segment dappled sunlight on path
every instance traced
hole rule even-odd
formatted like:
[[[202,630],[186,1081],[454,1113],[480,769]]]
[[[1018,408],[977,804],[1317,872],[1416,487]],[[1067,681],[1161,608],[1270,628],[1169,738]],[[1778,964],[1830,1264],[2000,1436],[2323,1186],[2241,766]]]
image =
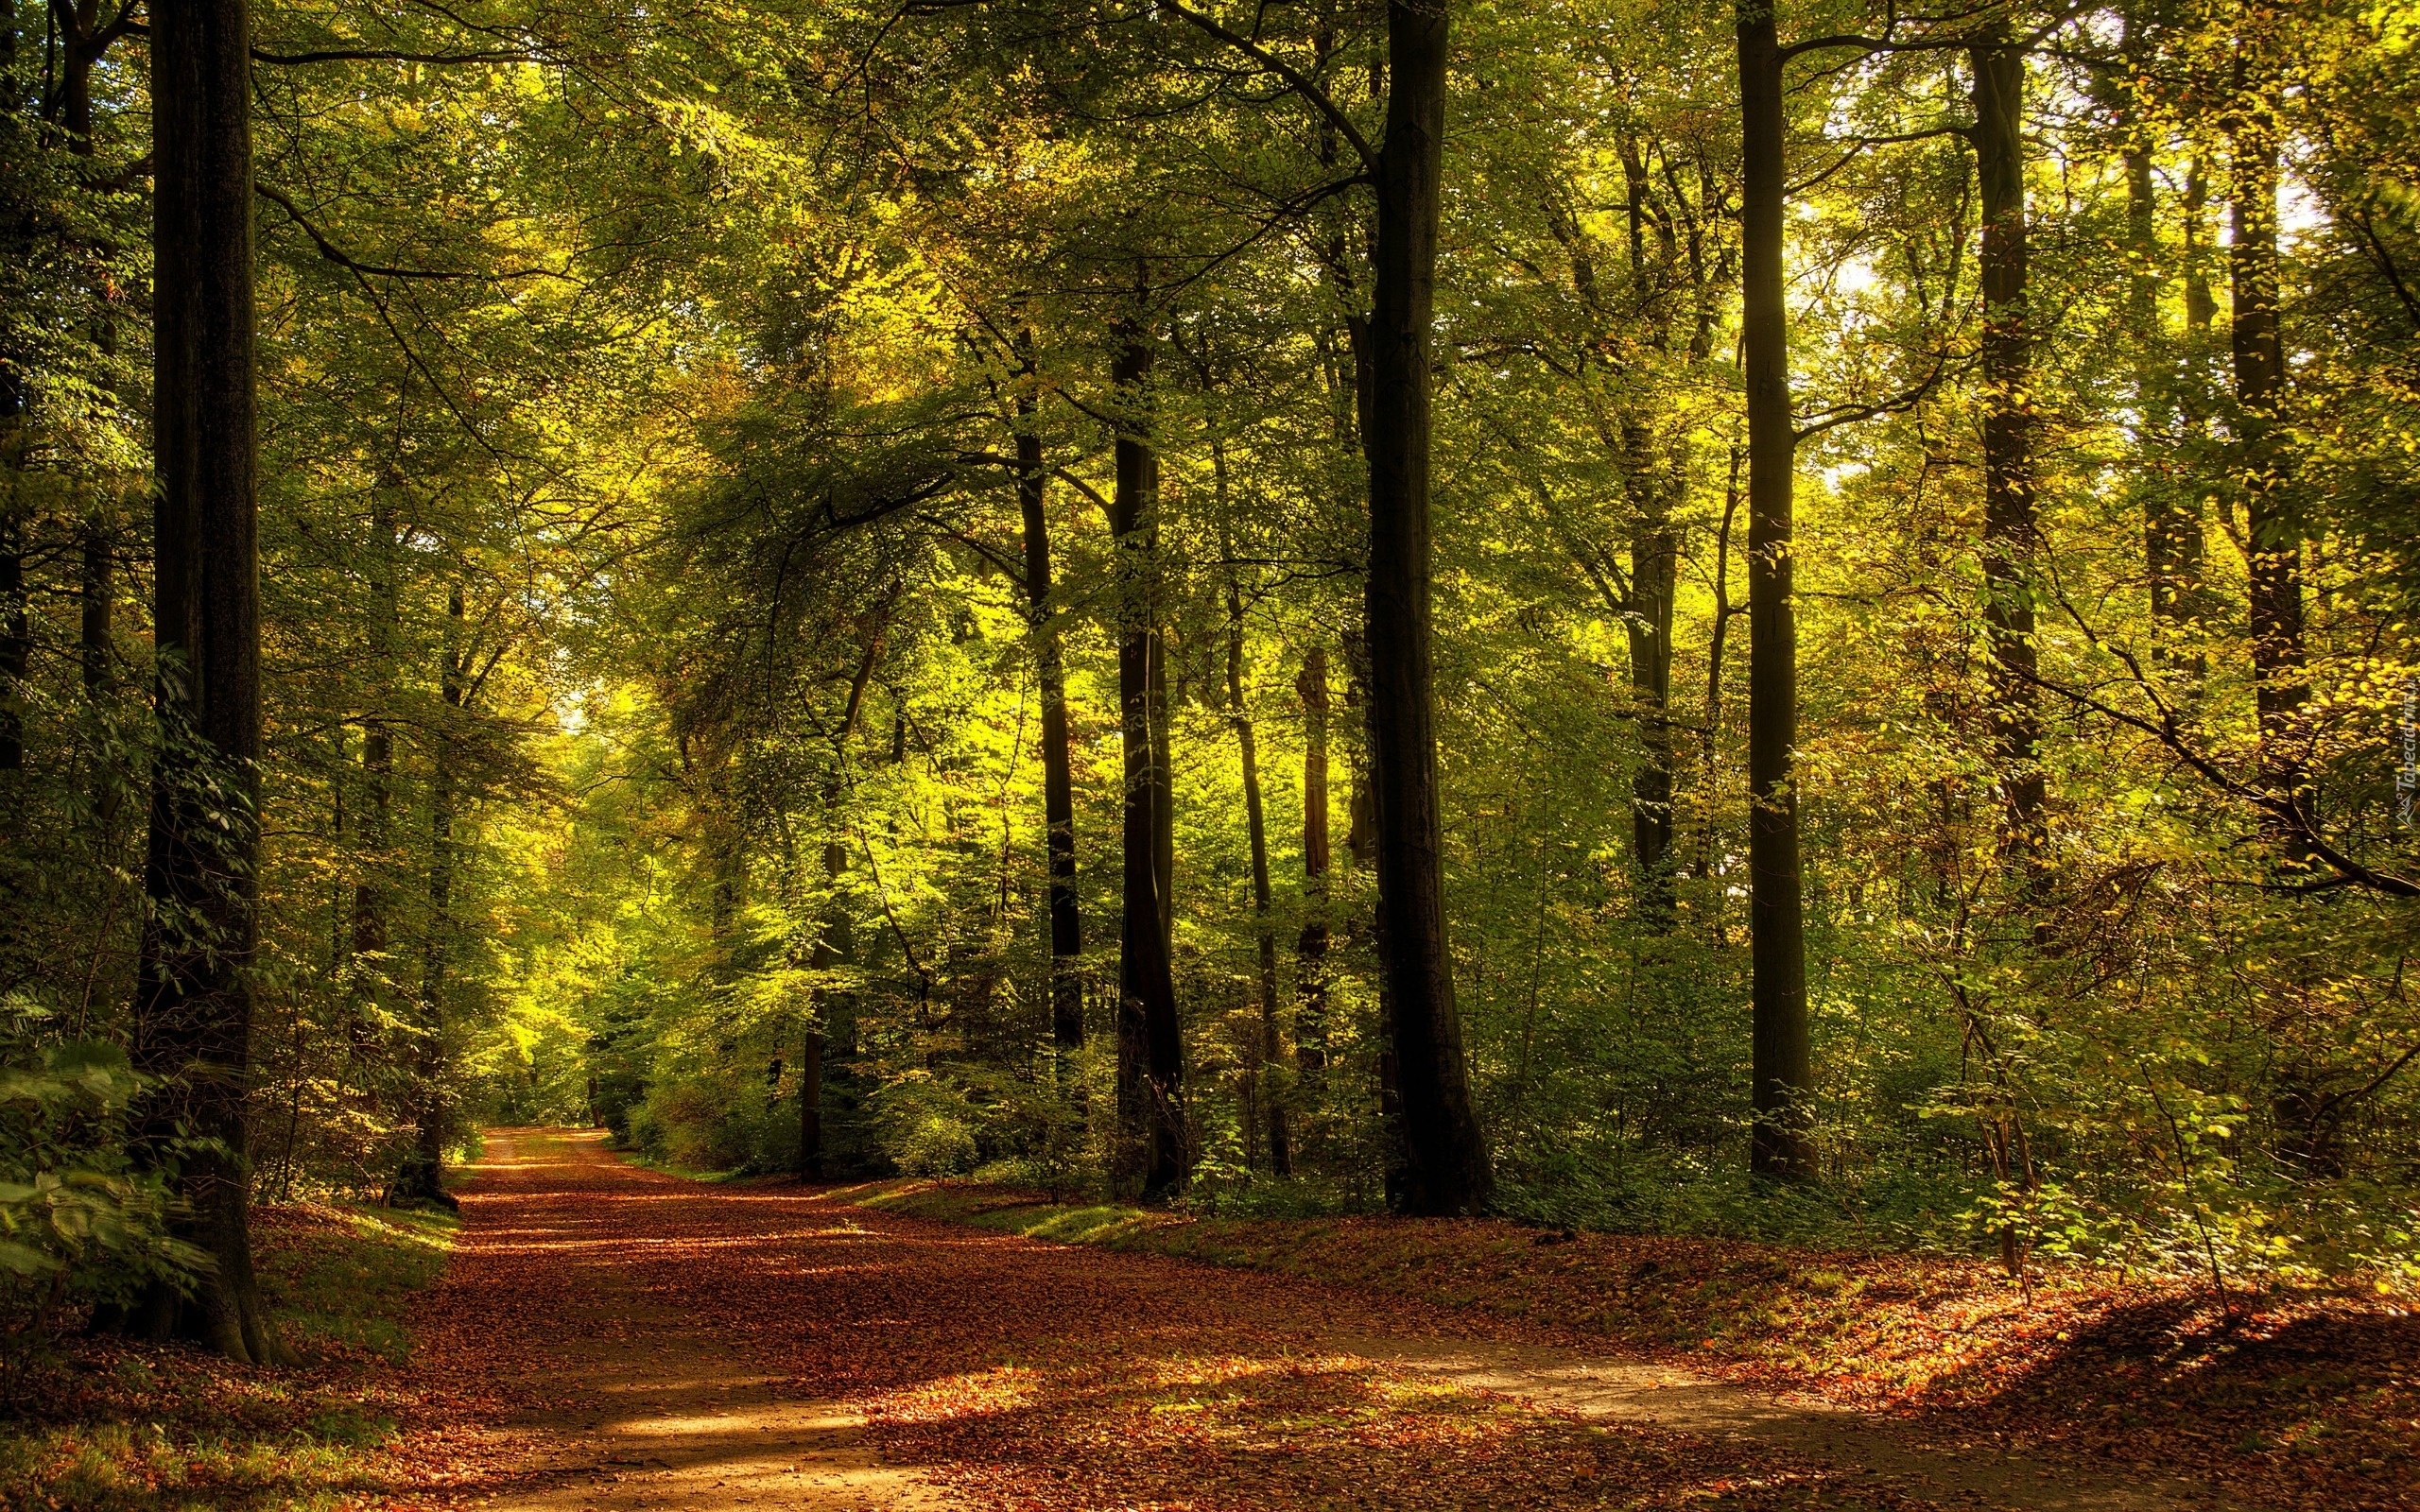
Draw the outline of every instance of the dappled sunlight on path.
[[[708,1508],[1344,1508],[1685,1507],[1756,1512],[1949,1505],[2129,1512],[2219,1504],[2183,1490],[2087,1484],[2066,1472],[1886,1435],[1842,1410],[1783,1401],[1661,1367],[1578,1357],[1472,1334],[1467,1318],[1296,1281],[1154,1257],[1068,1246],[859,1209],[847,1187],[699,1184],[618,1161],[591,1132],[496,1130],[464,1196],[463,1242],[426,1338],[434,1354],[493,1372],[526,1458],[500,1507],[565,1512]]]

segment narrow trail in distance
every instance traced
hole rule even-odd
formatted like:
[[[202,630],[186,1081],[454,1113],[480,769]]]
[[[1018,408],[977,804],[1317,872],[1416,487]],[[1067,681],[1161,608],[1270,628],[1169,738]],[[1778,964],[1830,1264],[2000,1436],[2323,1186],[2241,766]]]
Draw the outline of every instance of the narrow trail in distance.
[[[497,1512],[704,1512],[708,1509],[1151,1509],[1682,1507],[1745,1511],[1945,1507],[2136,1512],[2225,1505],[2194,1486],[2129,1486],[1965,1445],[1923,1443],[1839,1408],[1785,1400],[1655,1365],[1543,1349],[1424,1306],[1165,1258],[1107,1252],[866,1211],[838,1188],[699,1184],[619,1161],[592,1131],[497,1129],[463,1199],[461,1241],[444,1282],[420,1307],[421,1357],[433,1375],[489,1382],[513,1471]]]

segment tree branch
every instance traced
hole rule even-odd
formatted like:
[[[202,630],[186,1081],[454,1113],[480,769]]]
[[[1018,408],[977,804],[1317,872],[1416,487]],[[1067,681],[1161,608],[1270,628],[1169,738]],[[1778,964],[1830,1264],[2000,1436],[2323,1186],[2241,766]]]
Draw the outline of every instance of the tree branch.
[[[1193,10],[1175,0],[1160,0],[1165,8],[1201,30],[1239,51],[1287,82],[1351,145],[1368,175],[1378,172],[1378,156],[1349,117],[1316,82],[1246,37],[1230,30],[1207,15]]]

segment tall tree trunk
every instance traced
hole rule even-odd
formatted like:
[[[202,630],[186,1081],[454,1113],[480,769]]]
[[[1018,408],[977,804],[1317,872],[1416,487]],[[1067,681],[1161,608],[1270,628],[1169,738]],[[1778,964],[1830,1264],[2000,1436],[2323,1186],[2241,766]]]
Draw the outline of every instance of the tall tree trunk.
[[[22,359],[15,352],[0,351],[0,467],[9,473],[7,514],[0,514],[0,772],[22,771],[26,687],[30,653],[29,610],[24,572],[26,523],[21,513],[23,490],[17,484],[25,457],[26,398]],[[17,77],[17,32],[13,0],[0,13],[0,81],[7,88],[6,111],[19,108],[26,83]],[[0,254],[23,256],[26,242],[20,225],[9,225]]]
[[[80,535],[79,594],[79,658],[82,684],[88,698],[96,704],[111,692],[114,682],[114,562],[106,524],[97,519],[86,521]]]
[[[24,769],[25,719],[31,644],[28,593],[24,572],[26,523],[20,515],[0,519],[0,771],[14,772]],[[16,385],[10,381],[0,394],[0,429],[12,433],[21,422],[24,407]],[[0,435],[0,444],[16,450],[16,435]],[[16,458],[12,454],[8,461],[13,472]]]
[[[1347,765],[1351,787],[1346,799],[1345,851],[1357,867],[1374,867],[1376,859],[1375,808],[1370,768],[1370,738],[1368,712],[1369,669],[1366,638],[1360,631],[1348,629],[1341,638],[1347,674],[1344,696],[1348,730],[1357,738],[1347,739]]]
[[[465,598],[459,579],[449,584],[445,632],[441,656],[441,729],[434,745],[430,792],[430,868],[412,1074],[413,1146],[390,1191],[390,1200],[429,1200],[452,1209],[458,1205],[442,1184],[443,1143],[449,1113],[443,1082],[453,923],[450,905],[456,863],[454,833],[457,817],[455,743],[461,738],[466,692],[467,655],[463,641]]]
[[[1297,944],[1300,997],[1296,1024],[1298,1075],[1304,1089],[1314,1091],[1323,1086],[1327,1058],[1326,956],[1331,943],[1328,912],[1330,866],[1327,656],[1323,647],[1308,649],[1296,685],[1305,712],[1303,849],[1305,881],[1305,915]]]
[[[2128,321],[2136,354],[2135,385],[2138,432],[2137,450],[2146,463],[2138,488],[2142,503],[2145,565],[2156,653],[2163,663],[2199,677],[2199,660],[2187,649],[2194,637],[2192,622],[2201,594],[2203,529],[2198,495],[2155,464],[2176,445],[2177,387],[2163,337],[2160,305],[2162,284],[2152,135],[2138,88],[2130,84],[2123,159],[2127,187]],[[2141,58],[2135,17],[2128,15],[2125,49],[2132,79],[2146,79],[2150,63]]]
[[[1053,1039],[1063,1081],[1083,1041],[1082,988],[1080,964],[1083,947],[1079,893],[1072,791],[1070,738],[1062,652],[1049,601],[1052,583],[1051,549],[1046,510],[1046,476],[1041,438],[1034,429],[1037,405],[1030,394],[1020,394],[1015,404],[1020,426],[1015,438],[1018,494],[1022,516],[1028,596],[1037,644],[1037,672],[1042,706],[1042,738],[1047,852]]]
[[[1163,745],[1154,715],[1165,694],[1156,577],[1158,465],[1150,430],[1149,388],[1153,353],[1144,334],[1135,330],[1121,348],[1112,368],[1119,409],[1112,519],[1120,579],[1118,664],[1124,773],[1120,988],[1117,1026],[1117,1091],[1124,1178],[1140,1177],[1144,1195],[1154,1200],[1170,1193],[1184,1177],[1184,1143],[1181,1111],[1182,1049],[1164,899],[1167,778],[1159,768]]]
[[[2251,654],[2255,672],[2261,773],[2273,792],[2308,801],[2296,714],[2306,698],[2301,533],[2293,517],[2279,434],[2285,381],[2278,319],[2279,277],[2276,207],[2279,141],[2277,79],[2266,61],[2246,55],[2257,43],[2246,43],[2238,57],[2238,103],[2231,148],[2233,187],[2230,264],[2232,294],[2231,342],[2236,395],[2240,413],[2240,464],[2248,562]]]
[[[381,1040],[378,984],[387,978],[389,942],[389,855],[393,759],[392,730],[382,713],[373,710],[365,716],[361,764],[363,808],[357,830],[358,876],[354,893],[348,1036],[356,1059],[368,1059]],[[371,627],[372,661],[382,675],[392,676],[400,627],[400,590],[395,521],[390,490],[402,485],[389,475],[374,497],[371,524],[373,568],[377,575],[370,585],[373,617]]]
[[[2022,132],[2024,58],[2000,23],[1969,52],[1974,77],[1975,131],[1982,228],[1981,252],[1984,494],[1982,547],[1987,638],[1993,659],[1991,713],[2003,810],[2003,846],[2029,867],[2038,865],[2043,840],[2045,784],[2038,760],[2040,719],[2030,568],[2039,539],[2034,510],[2028,245]]]
[[[2217,307],[2210,278],[2210,248],[2205,216],[2208,211],[2209,186],[2203,160],[2197,156],[2188,163],[2183,215],[2186,320],[2194,354],[2198,357],[2213,328]]]
[[[136,1064],[170,1088],[153,1102],[146,1126],[152,1160],[176,1162],[192,1236],[216,1262],[187,1303],[156,1289],[146,1319],[157,1332],[184,1332],[232,1359],[267,1364],[283,1356],[261,1309],[248,1230],[250,1160],[247,1107],[251,1083],[260,713],[250,37],[247,0],[190,0],[149,15],[155,184],[155,640],[160,664],[156,699],[162,744],[155,759],[133,1051]],[[208,1142],[168,1151],[181,1135]]]
[[[1492,1196],[1492,1172],[1466,1079],[1447,936],[1431,641],[1431,335],[1447,79],[1448,25],[1446,0],[1389,0],[1391,83],[1377,174],[1374,299],[1371,333],[1372,399],[1364,443],[1371,477],[1366,621],[1371,679],[1371,765],[1376,813],[1380,951],[1402,1105],[1403,1209],[1419,1214],[1481,1211]]]
[[[1700,778],[1704,789],[1701,835],[1691,868],[1701,881],[1713,875],[1718,834],[1715,795],[1730,621],[1738,610],[1730,594],[1731,547],[1739,503],[1743,449],[1735,441],[1729,449],[1724,507],[1718,528],[1712,585],[1715,602],[1707,651],[1707,672],[1699,755]],[[1719,944],[1726,937],[1721,900],[1718,891],[1713,902],[1713,936]]]
[[[1238,586],[1231,575],[1227,587],[1228,636],[1226,671],[1229,704],[1238,742],[1245,796],[1248,841],[1253,877],[1260,994],[1258,1057],[1260,1096],[1271,1170],[1282,1177],[1291,1175],[1291,1151],[1285,1101],[1271,1089],[1271,1072],[1283,1063],[1278,1011],[1278,968],[1263,799],[1258,770],[1255,732],[1245,699],[1243,608]]]
[[[1653,934],[1667,933],[1673,925],[1675,909],[1672,869],[1674,757],[1669,707],[1674,610],[1680,542],[1669,519],[1669,495],[1649,456],[1650,443],[1643,426],[1632,424],[1624,438],[1637,518],[1632,536],[1629,612],[1625,617],[1634,705],[1641,740],[1640,763],[1633,777],[1631,799],[1639,921]]]
[[[847,701],[832,742],[833,769],[821,795],[827,835],[822,855],[826,885],[831,894],[806,964],[819,973],[854,963],[856,957],[852,919],[838,887],[848,868],[848,850],[840,830],[840,801],[851,743],[863,711],[865,695],[883,651],[894,599],[883,607],[853,674]],[[852,1001],[844,994],[819,988],[801,1033],[799,1144],[796,1172],[802,1180],[821,1179],[825,1163],[821,1100],[823,1051],[833,1023]]]
[[[1748,427],[1750,640],[1749,713],[1753,1133],[1752,1168],[1759,1174],[1794,1180],[1814,1174],[1809,1136],[1812,1071],[1806,1003],[1797,795],[1794,782],[1797,682],[1792,548],[1795,430],[1789,384],[1784,267],[1787,166],[1783,71],[1772,0],[1740,0],[1737,26],[1743,139],[1742,201],[1743,351]]]
[[[380,1040],[377,983],[385,978],[389,943],[388,897],[385,886],[392,781],[392,736],[383,720],[374,716],[367,723],[361,763],[363,803],[356,830],[357,879],[354,889],[348,989],[348,1037],[355,1056],[367,1056]]]
[[[823,1053],[836,1009],[843,1004],[839,994],[819,989],[816,1010],[801,1030],[799,1152],[798,1174],[803,1180],[821,1180],[826,1172],[821,1100]],[[835,890],[809,958],[810,968],[824,972],[854,962],[856,955],[853,923],[836,890],[849,865],[846,844],[836,835],[826,840],[822,855],[826,885]],[[838,782],[825,790],[826,821],[838,823]]]

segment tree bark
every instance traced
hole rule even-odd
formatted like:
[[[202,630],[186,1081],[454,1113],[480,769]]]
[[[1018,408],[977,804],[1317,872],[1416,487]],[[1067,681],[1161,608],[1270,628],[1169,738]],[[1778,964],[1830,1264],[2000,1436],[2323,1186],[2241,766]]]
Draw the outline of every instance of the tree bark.
[[[0,771],[16,772],[24,768],[25,715],[31,644],[28,593],[24,573],[26,523],[22,518],[0,519]],[[24,406],[16,385],[9,381],[0,394],[0,426],[12,434],[21,425]],[[9,433],[0,441],[14,450],[19,437]],[[16,458],[11,455],[8,462],[13,470]]]
[[[105,519],[97,513],[86,519],[80,531],[79,615],[79,663],[87,698],[95,702],[109,691],[113,679],[113,637],[114,563]],[[91,76],[103,49],[95,47],[95,33],[101,21],[97,6],[86,4],[66,13],[74,25],[61,48],[60,123],[69,151],[88,168],[94,153]],[[86,290],[97,301],[94,316],[95,343],[106,351],[114,351],[114,327],[98,307],[102,290]],[[112,816],[114,785],[103,775],[100,811]]]
[[[823,1053],[838,995],[820,990],[815,1009],[801,1030],[799,1149],[797,1170],[801,1180],[821,1180],[825,1173],[821,1100]],[[808,961],[812,969],[822,972],[854,961],[856,954],[853,923],[836,893],[827,909]],[[826,840],[822,857],[826,885],[835,888],[848,868],[847,846],[837,836]],[[825,801],[827,822],[837,822],[838,783],[826,789]]]
[[[176,1161],[192,1236],[216,1262],[187,1304],[156,1291],[146,1312],[154,1332],[183,1332],[234,1360],[267,1364],[283,1357],[261,1308],[250,1246],[248,1106],[252,1062],[260,705],[249,14],[246,0],[193,0],[150,13],[151,101],[154,124],[155,519],[154,635],[159,660],[156,700],[162,745],[154,763],[138,996],[133,1010],[134,1061],[167,1088],[147,1109],[147,1156],[157,1162]],[[167,1145],[182,1132],[211,1142],[172,1157]]]
[[[1305,880],[1305,918],[1297,944],[1300,995],[1296,1024],[1298,1077],[1305,1091],[1315,1091],[1323,1086],[1327,1058],[1326,957],[1330,944],[1328,873],[1330,865],[1327,657],[1323,646],[1307,650],[1296,686],[1305,711],[1303,850]]]
[[[1163,761],[1164,687],[1162,637],[1157,619],[1156,557],[1158,463],[1150,430],[1149,393],[1153,353],[1143,332],[1131,331],[1112,366],[1119,407],[1111,526],[1116,543],[1119,583],[1119,693],[1124,772],[1120,985],[1117,1028],[1117,1096],[1123,1179],[1140,1178],[1143,1195],[1153,1200],[1170,1194],[1184,1177],[1184,1143],[1181,1110],[1182,1046],[1172,975],[1165,887],[1167,785]]]
[[[430,859],[427,885],[427,910],[413,1049],[412,1086],[413,1146],[389,1191],[390,1201],[431,1201],[451,1209],[458,1206],[442,1182],[443,1147],[449,1111],[443,1080],[453,923],[450,909],[456,860],[454,835],[458,803],[455,742],[460,738],[466,694],[467,655],[463,644],[465,598],[458,577],[448,586],[447,619],[441,655],[440,677],[442,725],[435,743],[430,785]]]
[[[2306,698],[2301,533],[2293,517],[2279,434],[2285,380],[2278,318],[2279,288],[2277,196],[2279,137],[2277,80],[2265,61],[2238,53],[2238,101],[2232,142],[2231,347],[2240,429],[2239,480],[2243,498],[2248,564],[2251,654],[2255,675],[2261,773],[2273,792],[2308,801],[2296,714]]]
[[[1672,869],[1674,755],[1669,710],[1672,635],[1680,542],[1670,521],[1669,497],[1649,457],[1645,428],[1632,425],[1624,438],[1638,517],[1632,535],[1629,612],[1625,617],[1633,696],[1641,739],[1640,763],[1633,777],[1631,797],[1639,922],[1653,934],[1665,934],[1674,925],[1675,906]]]
[[[2204,668],[2189,648],[2202,591],[2203,526],[2199,496],[2156,465],[2174,445],[2179,395],[2169,354],[2164,349],[2160,304],[2162,286],[2152,137],[2136,86],[2131,84],[2126,106],[2128,137],[2123,156],[2127,190],[2128,320],[2136,353],[2135,387],[2138,432],[2137,450],[2146,464],[2138,486],[2142,502],[2144,554],[2155,650],[2162,663],[2198,678]],[[2149,60],[2141,58],[2136,21],[2129,13],[2124,48],[2133,80],[2148,77]]]
[[[1787,187],[1783,69],[1772,0],[1741,0],[1737,29],[1742,96],[1742,335],[1748,425],[1749,706],[1753,1133],[1751,1168],[1762,1175],[1792,1180],[1814,1174],[1809,1136],[1812,1070],[1806,992],[1801,864],[1794,771],[1797,688],[1792,548],[1795,430],[1791,405],[1783,264]]]
[[[1363,441],[1371,476],[1366,620],[1370,674],[1371,767],[1376,821],[1380,952],[1402,1106],[1403,1210],[1439,1215],[1480,1211],[1492,1196],[1492,1172],[1466,1079],[1447,936],[1431,641],[1431,337],[1448,61],[1446,0],[1389,0],[1391,84],[1376,177],[1377,207],[1371,345],[1372,398]]]
[[[387,976],[390,908],[387,890],[393,759],[392,731],[384,717],[374,712],[366,717],[362,760],[363,808],[357,830],[357,879],[354,895],[348,1037],[355,1058],[368,1058],[381,1040],[377,984]],[[375,579],[370,585],[373,604],[371,632],[372,662],[383,672],[393,672],[400,619],[396,524],[387,490],[401,484],[387,477],[373,504],[371,524]]]
[[[1253,891],[1260,996],[1258,1058],[1260,1097],[1271,1171],[1280,1176],[1292,1175],[1291,1146],[1285,1102],[1271,1088],[1271,1071],[1283,1063],[1278,1010],[1278,968],[1264,807],[1258,770],[1255,732],[1245,699],[1243,608],[1238,587],[1231,576],[1227,588],[1228,639],[1226,671],[1229,704],[1239,746]]]
[[[1984,312],[1982,338],[1984,496],[1982,544],[1986,634],[1992,657],[1991,717],[2003,813],[2002,848],[2028,867],[2038,865],[2044,839],[2045,783],[2038,759],[2040,718],[2030,566],[2038,543],[2033,475],[2028,236],[2022,133],[2024,55],[2010,42],[2003,23],[1970,49],[1981,224],[1980,280]]]
[[[1028,597],[1037,646],[1037,672],[1042,706],[1042,755],[1045,776],[1053,1040],[1063,1081],[1083,1041],[1082,987],[1079,965],[1083,949],[1073,809],[1070,739],[1062,653],[1049,602],[1052,581],[1051,549],[1046,510],[1046,477],[1041,438],[1034,429],[1037,404],[1029,394],[1021,394],[1015,403],[1020,427],[1016,436],[1017,489],[1022,516]]]

